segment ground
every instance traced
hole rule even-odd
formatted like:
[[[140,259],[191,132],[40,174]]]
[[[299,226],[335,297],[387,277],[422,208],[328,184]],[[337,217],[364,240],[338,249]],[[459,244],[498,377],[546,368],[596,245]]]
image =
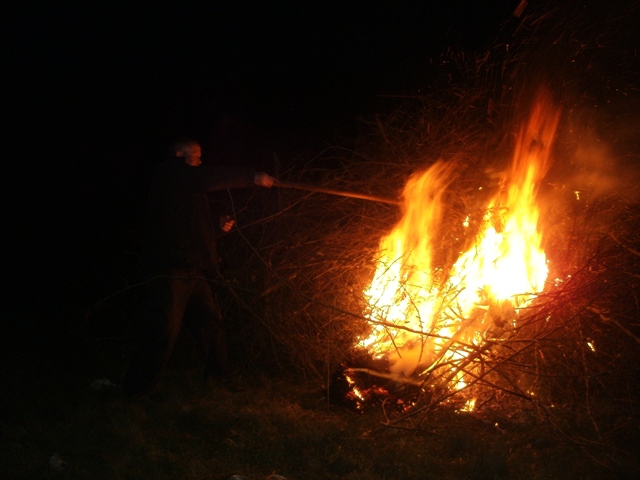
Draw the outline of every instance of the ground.
[[[72,337],[13,342],[3,348],[2,375],[3,393],[0,450],[0,473],[3,478],[127,479],[170,478],[225,480],[235,475],[252,480],[283,477],[287,479],[517,479],[563,479],[634,478],[638,471],[637,422],[627,422],[618,428],[619,447],[582,443],[564,437],[560,429],[538,420],[512,414],[500,417],[500,412],[482,415],[464,414],[444,409],[425,417],[420,429],[388,426],[380,404],[361,412],[344,405],[329,405],[320,380],[267,375],[258,371],[238,372],[237,391],[231,391],[215,384],[201,384],[197,357],[186,350],[178,352],[157,389],[147,397],[133,400],[126,398],[118,386],[126,358],[119,342],[94,343]]]

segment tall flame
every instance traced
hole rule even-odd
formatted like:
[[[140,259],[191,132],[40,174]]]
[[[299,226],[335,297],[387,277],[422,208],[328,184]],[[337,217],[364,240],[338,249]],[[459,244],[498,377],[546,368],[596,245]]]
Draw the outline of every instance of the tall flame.
[[[377,357],[387,359],[392,373],[405,376],[442,370],[448,387],[460,389],[465,385],[465,369],[450,367],[460,365],[471,351],[480,347],[489,339],[501,335],[506,328],[515,324],[519,309],[531,301],[544,287],[548,272],[546,256],[541,247],[541,236],[538,228],[539,212],[536,202],[538,185],[549,169],[551,146],[559,120],[559,111],[541,96],[536,103],[528,123],[521,128],[511,164],[503,179],[504,186],[488,204],[478,232],[471,247],[460,255],[445,276],[445,270],[435,268],[433,263],[434,247],[446,209],[445,193],[454,176],[455,164],[440,161],[409,179],[404,190],[404,215],[391,232],[381,240],[375,275],[364,294],[369,306],[366,313],[372,327],[372,333],[357,344]]]

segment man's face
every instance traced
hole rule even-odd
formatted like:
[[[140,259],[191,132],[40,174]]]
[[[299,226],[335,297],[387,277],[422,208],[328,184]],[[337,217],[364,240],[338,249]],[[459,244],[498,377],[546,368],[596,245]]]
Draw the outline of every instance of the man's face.
[[[180,151],[182,152],[186,164],[190,166],[196,167],[202,165],[201,154],[201,147],[198,145],[187,146],[184,150]]]

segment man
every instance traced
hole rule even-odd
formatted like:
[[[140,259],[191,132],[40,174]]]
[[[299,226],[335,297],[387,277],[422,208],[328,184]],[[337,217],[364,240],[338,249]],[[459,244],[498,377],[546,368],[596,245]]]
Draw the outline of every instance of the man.
[[[231,382],[227,360],[226,339],[224,327],[208,278],[219,269],[219,261],[215,244],[216,235],[207,195],[210,191],[253,186],[271,187],[275,181],[269,175],[251,170],[219,166],[202,166],[201,148],[197,141],[187,138],[175,140],[171,146],[169,158],[159,166],[152,180],[149,197],[148,223],[142,260],[153,277],[145,311],[139,347],[124,380],[125,391],[130,395],[148,393],[156,384],[169,360],[182,326],[198,339],[205,358],[204,377],[215,376],[225,383]],[[219,226],[227,232],[234,223],[225,218]]]

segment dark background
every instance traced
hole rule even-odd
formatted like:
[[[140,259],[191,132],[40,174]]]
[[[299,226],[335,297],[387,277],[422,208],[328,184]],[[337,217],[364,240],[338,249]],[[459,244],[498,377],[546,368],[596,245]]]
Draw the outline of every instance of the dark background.
[[[203,143],[205,159],[252,166],[271,173],[274,152],[288,167],[309,152],[317,152],[338,134],[347,138],[358,117],[375,114],[379,96],[411,94],[428,87],[439,55],[450,47],[482,51],[494,40],[520,1],[516,0],[460,1],[443,2],[345,2],[335,5],[319,2],[213,2],[149,3],[146,7],[133,2],[32,2],[3,8],[3,108],[6,118],[3,135],[6,196],[4,222],[9,285],[5,290],[9,307],[19,316],[58,316],[82,310],[100,295],[99,279],[114,250],[121,249],[124,232],[141,227],[148,180],[155,164],[164,157],[169,140],[176,135],[191,135]]]

